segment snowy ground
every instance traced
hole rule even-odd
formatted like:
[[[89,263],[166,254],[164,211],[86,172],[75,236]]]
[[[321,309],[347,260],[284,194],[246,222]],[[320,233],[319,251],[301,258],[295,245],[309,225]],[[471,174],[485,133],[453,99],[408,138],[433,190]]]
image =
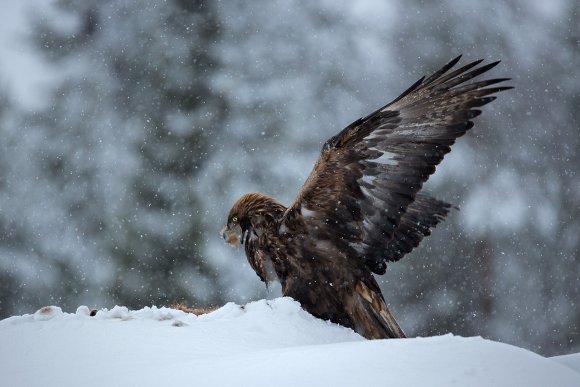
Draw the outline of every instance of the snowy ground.
[[[132,312],[123,307],[100,311],[92,318],[87,307],[79,307],[75,314],[64,313],[57,307],[46,307],[31,315],[17,316],[0,321],[0,373],[2,386],[180,386],[184,385],[255,386],[300,386],[304,385],[355,386],[375,385],[410,386],[580,386],[580,354],[551,358],[545,358],[521,348],[477,338],[465,338],[448,335],[438,337],[397,340],[366,341],[350,330],[313,318],[301,309],[299,304],[288,298],[280,298],[273,300],[252,302],[243,308],[231,303],[210,314],[198,317],[168,308],[147,308]]]

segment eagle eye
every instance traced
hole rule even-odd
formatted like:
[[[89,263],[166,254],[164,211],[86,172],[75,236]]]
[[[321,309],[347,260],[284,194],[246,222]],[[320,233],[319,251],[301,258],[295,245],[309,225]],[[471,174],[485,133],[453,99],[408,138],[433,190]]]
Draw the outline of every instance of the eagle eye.
[[[239,220],[238,219],[237,217],[233,217],[232,220],[233,223],[235,223]]]

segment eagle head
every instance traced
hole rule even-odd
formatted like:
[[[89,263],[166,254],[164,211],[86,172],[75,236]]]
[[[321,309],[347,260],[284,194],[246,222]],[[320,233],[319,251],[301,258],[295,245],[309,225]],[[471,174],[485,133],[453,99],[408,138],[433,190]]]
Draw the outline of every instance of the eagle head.
[[[227,244],[234,246],[243,244],[249,232],[267,224],[269,224],[285,211],[285,207],[278,203],[272,198],[259,193],[250,193],[244,195],[236,201],[230,211],[227,220],[227,224],[222,230],[222,236]]]

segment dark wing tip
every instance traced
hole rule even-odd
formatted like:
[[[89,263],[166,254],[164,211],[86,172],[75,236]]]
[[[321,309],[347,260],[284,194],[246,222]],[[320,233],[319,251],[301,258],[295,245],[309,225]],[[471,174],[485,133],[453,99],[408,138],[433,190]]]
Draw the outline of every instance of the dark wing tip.
[[[477,117],[482,114],[482,111],[478,109],[473,109],[469,110],[469,111],[467,119],[472,119]],[[491,102],[490,100],[489,102]]]
[[[489,82],[494,81],[492,82],[496,83],[504,82],[512,80],[512,78],[493,78],[495,79],[490,79]]]
[[[499,60],[497,61],[495,61],[483,66],[480,68],[478,69],[482,72],[480,73],[486,72],[491,69],[497,66],[501,61]]]
[[[443,67],[445,67],[449,66],[450,68],[454,66],[459,62],[462,57],[462,54],[459,54],[459,55],[451,60],[448,64]]]
[[[478,94],[483,96],[484,95],[494,94],[500,92],[512,89],[514,89],[514,87],[512,86],[498,86],[500,87],[485,88],[481,89],[477,92]]]

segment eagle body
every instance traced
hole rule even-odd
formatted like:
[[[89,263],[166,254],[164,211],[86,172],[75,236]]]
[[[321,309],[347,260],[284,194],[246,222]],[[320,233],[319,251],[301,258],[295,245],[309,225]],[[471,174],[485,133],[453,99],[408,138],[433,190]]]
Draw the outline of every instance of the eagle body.
[[[234,206],[237,219],[246,219],[250,223],[241,225],[241,242],[244,246],[246,255],[251,266],[263,282],[268,283],[276,280],[280,281],[283,294],[299,301],[304,309],[316,317],[334,322],[353,329],[367,338],[404,337],[403,333],[386,307],[377,282],[362,260],[350,260],[345,252],[340,250],[330,241],[319,236],[315,238],[302,231],[314,228],[309,223],[308,217],[314,215],[305,210],[306,216],[296,216],[291,219],[284,219],[287,208],[268,196],[257,193],[243,195]],[[378,317],[364,309],[373,308],[373,302],[379,314],[382,310],[384,317],[377,316],[381,319],[386,319],[390,324],[373,321]],[[371,322],[366,320],[372,316]]]
[[[451,205],[430,196],[422,191],[423,184],[434,171],[457,138],[474,126],[471,120],[482,112],[477,109],[496,98],[489,95],[511,87],[487,87],[502,82],[505,78],[465,83],[495,66],[498,62],[475,68],[482,61],[476,61],[449,72],[458,61],[458,57],[426,79],[422,78],[391,103],[354,122],[324,144],[316,165],[292,204],[287,207],[260,193],[244,194],[231,208],[223,235],[227,243],[244,246],[246,256],[251,266],[263,282],[281,281],[283,295],[294,298],[312,315],[351,328],[368,339],[401,338],[405,335],[391,314],[373,274],[385,274],[387,262],[397,261],[414,249],[449,212]]]

